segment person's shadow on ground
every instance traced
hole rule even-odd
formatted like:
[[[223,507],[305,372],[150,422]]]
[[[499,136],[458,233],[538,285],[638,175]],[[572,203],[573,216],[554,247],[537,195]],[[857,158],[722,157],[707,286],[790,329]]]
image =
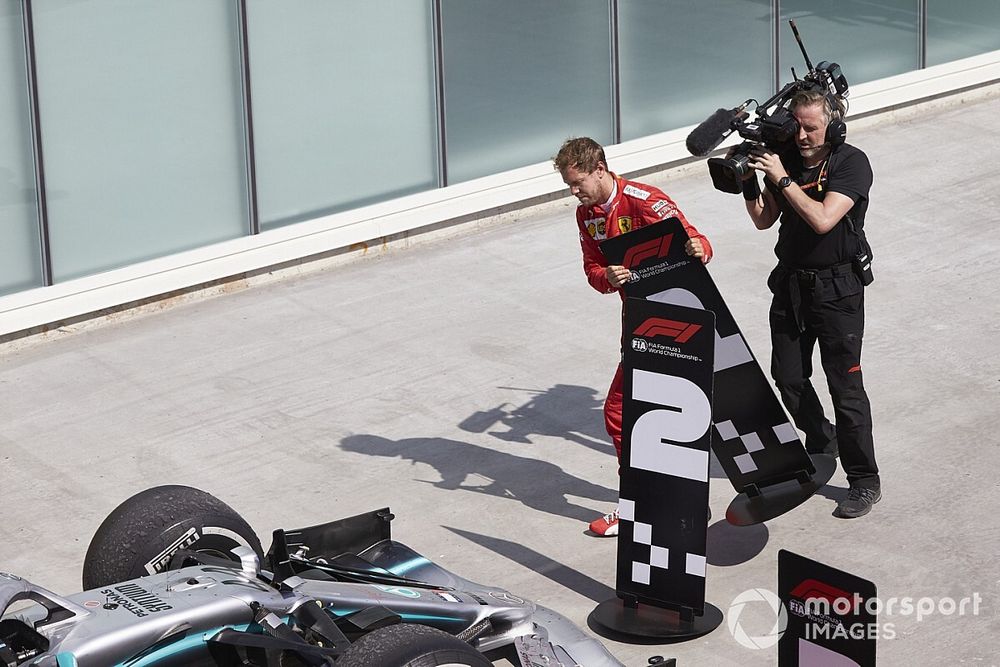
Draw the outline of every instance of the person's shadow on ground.
[[[463,442],[441,438],[409,438],[394,440],[370,434],[345,436],[341,441],[341,448],[345,451],[427,464],[435,468],[442,480],[430,483],[441,489],[470,491],[515,500],[530,508],[557,515],[588,522],[596,516],[594,509],[571,503],[566,496],[571,495],[607,503],[615,503],[618,499],[618,491],[601,486],[566,473],[562,468],[548,461],[519,456]]]
[[[534,435],[560,437],[602,453],[615,454],[604,428],[603,411],[603,399],[598,397],[598,392],[592,388],[574,385],[557,384],[546,390],[531,390],[535,395],[525,403],[518,405],[503,403],[496,407],[474,413],[459,423],[458,427],[467,432],[484,433],[508,442],[531,443]]]
[[[604,399],[592,388],[575,385],[557,384],[546,390],[532,390],[536,394],[525,403],[516,406],[510,403],[504,403],[492,408],[475,412],[457,425],[464,431],[475,433],[484,433],[507,442],[532,443],[532,436],[559,437],[602,453],[614,455],[614,450],[604,426],[603,407]],[[714,452],[712,452],[710,462],[710,477],[717,479],[728,479]]]

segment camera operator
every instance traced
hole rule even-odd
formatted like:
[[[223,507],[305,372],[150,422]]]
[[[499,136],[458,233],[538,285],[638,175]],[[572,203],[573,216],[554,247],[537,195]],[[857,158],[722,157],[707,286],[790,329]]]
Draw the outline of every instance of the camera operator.
[[[741,182],[747,211],[758,230],[767,230],[780,221],[775,251],[779,263],[767,280],[773,299],[769,315],[772,343],[772,374],[783,401],[798,428],[806,434],[806,449],[811,453],[838,453],[850,486],[849,495],[838,504],[833,516],[848,518],[863,517],[882,496],[873,443],[871,410],[861,374],[861,353],[864,323],[864,286],[871,282],[870,265],[856,260],[871,257],[862,229],[873,177],[868,157],[861,150],[843,142],[842,108],[837,98],[814,89],[796,92],[788,105],[799,126],[794,147],[779,154],[760,144],[751,150],[748,173]],[[811,382],[813,350],[817,342],[834,406],[836,427],[830,425]],[[765,189],[761,191],[756,170],[765,176]]]

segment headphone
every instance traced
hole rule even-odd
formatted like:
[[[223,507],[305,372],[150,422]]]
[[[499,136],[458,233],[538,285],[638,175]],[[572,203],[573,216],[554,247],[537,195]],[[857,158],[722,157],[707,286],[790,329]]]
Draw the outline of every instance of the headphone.
[[[844,110],[842,101],[834,95],[828,93],[825,97],[824,103],[825,109],[830,118],[829,122],[826,129],[824,141],[834,148],[845,143],[847,132],[847,126],[843,119]]]

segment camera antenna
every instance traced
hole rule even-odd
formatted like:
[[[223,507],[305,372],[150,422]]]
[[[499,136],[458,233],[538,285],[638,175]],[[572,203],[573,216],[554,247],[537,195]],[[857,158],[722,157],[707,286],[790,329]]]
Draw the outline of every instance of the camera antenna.
[[[813,65],[809,58],[794,21],[790,18],[789,23],[804,59],[809,72],[811,74],[813,73],[814,69]]]

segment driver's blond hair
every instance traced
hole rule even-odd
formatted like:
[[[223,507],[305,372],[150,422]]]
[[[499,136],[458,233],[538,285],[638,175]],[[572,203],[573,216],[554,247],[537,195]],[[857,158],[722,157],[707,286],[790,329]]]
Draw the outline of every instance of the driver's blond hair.
[[[607,163],[603,149],[600,144],[588,137],[570,138],[565,141],[556,156],[552,159],[556,170],[563,174],[571,167],[588,174],[596,170],[602,162],[607,169]]]

